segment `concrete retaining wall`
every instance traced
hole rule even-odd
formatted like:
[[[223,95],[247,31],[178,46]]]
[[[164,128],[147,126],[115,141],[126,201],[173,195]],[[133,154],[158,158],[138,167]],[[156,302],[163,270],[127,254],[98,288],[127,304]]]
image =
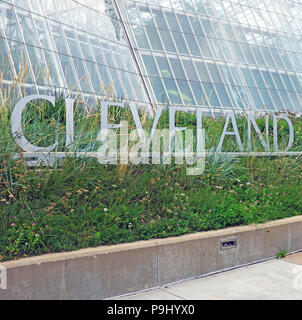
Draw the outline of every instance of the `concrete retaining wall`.
[[[302,218],[301,216],[254,226],[238,227],[215,231],[199,233],[173,238],[145,241],[135,243],[81,250],[76,252],[52,254],[2,263],[7,270],[7,290],[0,290],[0,299],[101,299],[138,291],[213,272],[247,264],[261,260],[275,257],[281,250],[285,250],[289,253],[297,251],[302,249]]]

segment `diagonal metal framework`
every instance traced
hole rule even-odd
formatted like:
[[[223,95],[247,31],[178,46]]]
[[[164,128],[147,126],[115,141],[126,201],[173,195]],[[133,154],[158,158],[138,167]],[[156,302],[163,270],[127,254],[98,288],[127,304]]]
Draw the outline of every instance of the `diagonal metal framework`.
[[[26,70],[22,84],[18,87],[17,94],[60,92],[76,94],[89,104],[101,99],[127,100],[150,107],[161,104],[204,108],[212,113],[226,110],[264,112],[281,112],[302,113],[302,2],[289,0],[139,0],[0,0],[0,68],[3,74],[3,84],[4,90]]]

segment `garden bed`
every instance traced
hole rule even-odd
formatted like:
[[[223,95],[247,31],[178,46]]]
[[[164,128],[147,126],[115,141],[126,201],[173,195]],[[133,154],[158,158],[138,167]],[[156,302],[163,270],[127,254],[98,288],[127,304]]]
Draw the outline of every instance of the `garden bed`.
[[[22,154],[10,132],[10,109],[1,107],[0,150],[0,262],[48,253],[72,251],[85,248],[125,243],[158,238],[163,238],[235,226],[254,224],[300,215],[302,211],[302,183],[301,158],[297,157],[211,157],[207,158],[205,173],[198,176],[187,176],[185,165],[101,165],[96,159],[84,158],[69,158],[52,167],[29,167],[22,158]],[[47,104],[29,107],[23,118],[26,136],[33,144],[49,146],[56,141],[63,144],[65,137],[65,125],[64,103],[51,107]],[[96,151],[97,147],[96,138],[100,128],[100,113],[97,109],[93,112],[85,112],[78,108],[75,113],[75,144],[74,149]],[[224,126],[224,119],[215,119],[205,118],[203,124],[206,130],[206,148],[211,151],[219,140]],[[302,128],[300,119],[293,119],[296,135],[292,151],[301,151]],[[196,116],[179,114],[176,118],[179,126],[196,127]],[[284,122],[279,121],[279,147],[288,145],[288,131]],[[230,151],[239,151],[234,137],[227,137],[224,146]],[[242,136],[247,137],[246,118],[238,119],[238,126]],[[110,123],[119,123],[123,118],[123,114],[114,111],[110,116]],[[257,136],[253,134],[253,145],[255,151],[263,152]],[[163,114],[159,127],[167,126],[167,114]],[[258,123],[262,132],[265,132],[265,121],[259,118]],[[20,152],[21,159],[13,159],[12,154]],[[152,121],[147,119],[145,123],[146,128]],[[272,132],[272,122],[268,132]],[[270,134],[269,139],[272,146],[272,138]],[[242,143],[248,145],[246,139]],[[124,117],[129,117],[126,111]]]
[[[62,252],[103,245],[107,245],[174,236],[203,231],[219,229],[234,226],[260,223],[302,214],[302,187],[301,160],[289,158],[266,159],[250,158],[242,158],[221,165],[229,167],[220,168],[208,163],[206,172],[201,176],[191,177],[187,176],[185,167],[169,166],[164,167],[140,166],[130,167],[102,166],[92,159],[86,160],[66,159],[59,170],[50,168],[28,169],[22,161],[14,162],[14,166],[7,166],[11,159],[1,162],[0,201],[1,222],[0,229],[0,261],[8,260],[53,252]]]

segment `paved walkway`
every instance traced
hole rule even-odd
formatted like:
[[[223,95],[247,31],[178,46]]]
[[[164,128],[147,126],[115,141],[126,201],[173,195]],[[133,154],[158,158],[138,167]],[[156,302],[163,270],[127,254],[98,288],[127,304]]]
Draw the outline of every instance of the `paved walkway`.
[[[302,300],[302,253],[291,255],[284,259],[280,260],[273,260],[233,270],[194,280],[171,285],[126,297],[119,298],[119,300],[214,300],[218,299],[223,300],[233,300],[237,299],[244,300],[270,300],[268,299],[277,300]]]

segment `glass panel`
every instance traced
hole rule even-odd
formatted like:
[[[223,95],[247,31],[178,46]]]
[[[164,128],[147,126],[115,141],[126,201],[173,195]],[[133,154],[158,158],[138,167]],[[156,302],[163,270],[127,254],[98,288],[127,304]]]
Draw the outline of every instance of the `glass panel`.
[[[212,79],[214,82],[215,83],[222,83],[222,79],[219,73],[219,72],[218,68],[216,64],[208,63],[207,62],[208,69],[212,77]]]
[[[143,49],[149,49],[149,45],[144,28],[142,26],[138,26],[137,25],[133,26],[134,33],[139,47]]]
[[[166,104],[169,102],[165,91],[164,88],[164,87],[160,78],[152,78],[154,77],[150,78],[151,86],[152,84],[153,91],[156,97],[158,103]]]
[[[257,62],[257,64],[261,65],[265,65],[265,62],[261,52],[260,47],[254,46],[251,47],[251,48],[254,54],[254,56]]]
[[[194,36],[189,34],[187,34],[185,35],[190,52],[192,56],[201,56],[199,48],[196,40]]]
[[[189,87],[188,82],[186,81],[181,80],[177,80],[178,85],[180,89],[181,95],[185,105],[195,105],[195,104],[191,90]]]
[[[281,76],[285,85],[287,89],[288,90],[290,91],[294,91],[294,87],[293,86],[288,75],[286,74],[281,74]]]
[[[271,89],[276,89],[275,85],[271,76],[269,72],[267,71],[262,71],[262,74],[268,88]]]
[[[194,30],[194,34],[197,36],[205,36],[203,29],[199,21],[198,17],[190,17],[190,21]]]
[[[251,93],[251,95],[254,101],[255,105],[258,110],[264,110],[264,104],[261,99],[258,91],[256,88],[249,88],[249,89]]]
[[[8,55],[8,50],[5,41],[1,36],[0,38],[0,71],[4,73],[3,74],[4,79],[9,80],[13,80],[14,78],[11,67],[11,64]]]
[[[256,62],[253,55],[251,48],[250,49],[249,45],[245,44],[241,44],[241,49],[242,47],[243,52],[245,55],[246,59],[249,64],[256,64]]]
[[[182,101],[179,92],[178,88],[177,88],[175,80],[169,79],[163,79],[164,82],[166,87],[167,92],[169,96],[169,98],[172,104],[182,104]]]
[[[261,89],[259,90],[262,97],[265,105],[268,110],[274,110],[274,105],[270,97],[269,92],[269,91],[265,89]]]
[[[160,30],[160,34],[166,51],[169,52],[176,53],[176,48],[173,42],[170,32],[166,30]]]
[[[257,86],[253,78],[253,76],[248,68],[242,68],[241,71],[244,77],[248,87],[255,87]]]
[[[285,90],[285,87],[283,83],[279,74],[275,72],[272,72],[272,76],[276,85],[279,90]]]
[[[232,105],[229,99],[228,94],[226,89],[223,85],[217,84],[215,86],[221,102],[223,107],[231,107]]]
[[[263,79],[261,74],[259,70],[252,69],[252,73],[256,82],[258,87],[262,88],[266,88],[266,86]]]
[[[203,83],[210,105],[211,106],[213,107],[220,106],[220,103],[217,96],[215,91],[214,88],[213,84],[209,83]]]
[[[208,41],[205,37],[197,37],[197,38],[200,48],[202,55],[207,58],[212,58],[213,56],[211,52],[211,51]]]
[[[199,82],[195,82],[191,81],[190,83],[196,100],[198,105],[204,106],[208,106],[209,104],[207,100],[206,95]]]
[[[237,87],[233,86],[229,86],[227,87],[229,94],[229,95],[232,101],[234,106],[235,106],[235,110],[236,108],[240,109],[244,109],[244,106],[241,99],[240,94]]]
[[[290,75],[290,77],[292,81],[293,85],[294,84],[296,91],[301,92],[302,92],[302,88],[301,84],[296,75]]]
[[[157,31],[154,27],[146,27],[147,34],[151,45],[152,49],[155,50],[163,51],[162,45]]]
[[[193,62],[190,60],[183,60],[182,63],[183,61],[184,68],[186,72],[188,79],[194,81],[199,81],[199,79],[194,67]]]
[[[172,34],[177,47],[179,53],[182,54],[188,55],[189,53],[189,52],[185,43],[184,37],[182,33],[178,32],[172,31]]]
[[[284,105],[287,110],[294,111],[293,105],[289,96],[287,92],[285,91],[279,91],[279,93],[283,101]]]
[[[181,65],[180,61],[174,58],[170,58],[169,60],[171,64],[174,74],[176,79],[182,79],[182,80],[186,79],[186,77],[183,69]]]
[[[147,74],[150,76],[158,76],[159,74],[153,57],[150,55],[143,54],[142,57],[145,64],[145,66],[147,70]]]
[[[211,82],[211,79],[207,70],[205,63],[203,62],[196,61],[195,64],[197,70],[201,81],[204,82]]]
[[[284,107],[279,95],[277,91],[275,90],[270,90],[270,93],[274,103],[275,108],[278,110],[284,110]]]

